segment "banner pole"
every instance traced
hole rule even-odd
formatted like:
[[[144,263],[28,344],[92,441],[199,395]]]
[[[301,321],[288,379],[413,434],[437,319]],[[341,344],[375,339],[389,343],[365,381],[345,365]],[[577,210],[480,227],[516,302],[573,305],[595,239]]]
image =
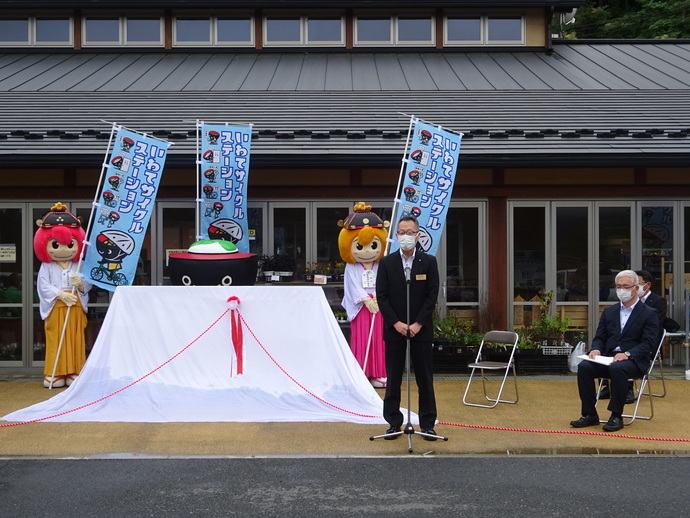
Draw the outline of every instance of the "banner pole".
[[[196,240],[200,240],[200,205],[202,202],[200,190],[201,161],[200,156],[200,128],[203,126],[204,122],[197,119],[196,124],[196,181],[195,226],[195,236]]]
[[[391,217],[391,229],[395,228],[397,218],[398,204],[401,192],[401,186],[403,181],[409,148],[413,126],[416,122],[415,116],[410,116],[410,122],[409,122],[407,138],[405,148],[401,165],[398,183],[396,189],[396,195],[393,202],[393,207]],[[388,255],[390,248],[390,244],[392,240],[389,232],[389,236],[386,241],[386,245],[383,256]]]
[[[107,148],[104,159],[102,163],[101,173],[97,185],[85,233],[87,240],[83,243],[77,267],[77,273],[80,273],[87,246],[90,246],[90,238],[89,234],[94,214],[95,207],[99,206],[98,199],[98,194],[100,191],[107,165],[107,161],[112,143],[116,125],[112,122],[111,132]],[[66,329],[72,306],[68,306],[60,337],[58,346],[55,357],[50,381],[49,382],[49,390],[52,390],[59,356],[63,345]],[[71,294],[75,294],[76,288],[72,286]]]

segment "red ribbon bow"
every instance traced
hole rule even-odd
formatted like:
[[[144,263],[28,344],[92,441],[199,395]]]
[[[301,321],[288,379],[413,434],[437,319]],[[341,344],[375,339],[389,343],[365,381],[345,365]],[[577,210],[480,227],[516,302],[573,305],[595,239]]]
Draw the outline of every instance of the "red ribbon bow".
[[[237,361],[237,370],[236,374],[238,375],[243,373],[243,338],[241,322],[238,308],[241,300],[236,296],[232,296],[227,299],[230,309],[231,337]]]

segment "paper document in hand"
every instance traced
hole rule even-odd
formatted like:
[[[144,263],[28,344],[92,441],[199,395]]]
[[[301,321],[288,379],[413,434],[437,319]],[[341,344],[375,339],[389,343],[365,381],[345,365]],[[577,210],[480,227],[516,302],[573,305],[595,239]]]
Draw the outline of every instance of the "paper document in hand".
[[[605,365],[610,365],[613,361],[613,357],[598,355],[593,358],[591,358],[587,355],[584,354],[582,355],[577,356],[577,358],[590,361],[597,363],[599,363]]]

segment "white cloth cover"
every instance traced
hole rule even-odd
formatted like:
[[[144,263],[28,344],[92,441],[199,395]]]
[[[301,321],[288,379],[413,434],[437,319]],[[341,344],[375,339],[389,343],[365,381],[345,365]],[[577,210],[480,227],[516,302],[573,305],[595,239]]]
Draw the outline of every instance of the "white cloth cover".
[[[81,374],[71,387],[48,400],[4,416],[7,421],[27,421],[51,417],[49,421],[206,422],[269,422],[336,421],[369,424],[382,423],[382,400],[367,380],[352,354],[320,287],[259,286],[235,287],[122,286],[117,289],[94,347]],[[240,298],[239,311],[256,338],[244,327],[244,374],[230,377],[232,346],[230,335],[230,313],[223,314],[229,307],[227,300],[231,295]]]

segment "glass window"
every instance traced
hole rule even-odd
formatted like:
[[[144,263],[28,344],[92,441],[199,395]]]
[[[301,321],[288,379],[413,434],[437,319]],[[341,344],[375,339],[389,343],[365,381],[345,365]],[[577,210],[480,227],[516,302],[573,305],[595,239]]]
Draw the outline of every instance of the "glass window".
[[[330,207],[319,207],[317,211],[316,231],[317,237],[317,253],[316,261],[320,263],[335,262],[342,262],[338,244],[338,240],[340,233],[340,228],[334,223],[347,217],[348,212],[348,208]]]
[[[252,19],[248,17],[246,18],[219,18],[217,21],[217,41],[220,43],[248,43],[253,41]]]
[[[342,42],[342,22],[340,18],[331,19],[309,18],[307,22],[307,39],[309,43],[318,42]]]
[[[481,17],[459,18],[452,18],[448,17],[446,21],[446,42],[481,42],[482,38],[481,31]]]
[[[522,21],[521,17],[503,18],[488,17],[487,42],[498,42],[502,41],[519,42],[523,40],[522,31]]]
[[[120,34],[120,23],[119,18],[98,19],[96,18],[87,18],[85,21],[85,38],[84,40],[86,44],[93,43],[121,43]]]
[[[684,207],[683,211],[684,223],[684,234],[683,238],[684,246],[682,259],[684,263],[684,269],[676,269],[684,273],[683,282],[683,288],[690,286],[690,207]],[[681,291],[676,291],[675,297],[669,296],[669,316],[676,319],[683,330],[688,329],[687,324],[688,314],[689,308],[684,308],[683,314],[673,310],[674,304],[678,304],[683,295],[684,291],[681,287]],[[668,289],[672,287],[673,276],[666,276],[664,285],[660,285],[658,289],[653,285],[651,289],[657,293],[669,293]],[[681,302],[680,307],[684,307]]]
[[[433,26],[431,18],[399,18],[397,22],[397,42],[433,42],[433,37],[432,30]]]
[[[301,22],[300,18],[266,18],[266,34],[265,38],[267,43],[286,42],[298,43],[301,42]]]
[[[191,19],[177,18],[175,21],[175,43],[211,43],[211,30],[210,19]]]
[[[455,208],[451,207],[448,212],[446,224],[446,237],[447,249],[446,260],[447,302],[479,302],[479,225],[478,220],[479,214],[477,208]]]
[[[23,294],[26,286],[22,277],[22,259],[23,255],[22,242],[22,211],[18,208],[0,209],[0,249],[2,253],[2,260],[0,260],[0,361],[22,361],[23,327],[23,316],[22,309]]]
[[[35,362],[43,362],[45,359],[46,343],[44,322],[41,318],[37,303],[33,309],[33,318],[32,320],[34,337],[33,338],[33,355],[32,360]],[[38,366],[34,363],[33,366]]]
[[[358,43],[365,42],[392,42],[391,29],[391,18],[358,18],[356,21],[356,40]]]
[[[126,39],[127,43],[138,42],[144,42],[161,43],[161,22],[159,18],[142,19],[138,18],[128,18],[126,22],[126,31],[127,29]]]
[[[672,277],[672,262],[674,250],[673,236],[674,232],[673,206],[656,206],[642,205],[641,211],[642,269],[649,271],[657,281],[657,285],[651,288],[662,296],[668,296],[669,281]]]
[[[264,210],[260,207],[247,207],[247,221],[249,236],[249,242],[250,252],[260,256],[264,254],[263,240],[264,240],[263,226],[264,218]]]
[[[615,276],[619,271],[630,268],[631,260],[631,212],[629,207],[599,207],[599,265],[597,293],[597,301],[617,301],[615,290]]]
[[[0,21],[0,42],[15,43],[29,43],[29,22],[28,18],[2,18]]]
[[[273,240],[274,256],[286,256],[295,260],[296,265],[294,271],[299,272],[303,272],[306,264],[306,212],[304,208],[298,207],[293,208],[289,207],[274,207],[273,212],[273,232],[274,238]]]
[[[59,19],[37,18],[36,21],[36,43],[69,43],[71,40],[70,25],[70,18]]]
[[[588,261],[589,254],[588,245],[588,207],[558,207],[556,221],[556,262],[557,278],[556,301],[587,301]]]
[[[539,317],[538,307],[534,302],[539,300],[540,291],[545,290],[546,228],[546,207],[515,207],[513,211],[513,283],[514,311],[513,320],[516,327],[529,325],[533,320]]]
[[[196,233],[195,224],[196,212],[194,208],[184,208],[166,207],[162,209],[162,242],[164,254],[163,258],[164,262],[163,269],[163,285],[170,285],[170,274],[167,260],[169,252],[176,252],[182,250],[187,250],[192,243],[196,241],[195,234]]]

